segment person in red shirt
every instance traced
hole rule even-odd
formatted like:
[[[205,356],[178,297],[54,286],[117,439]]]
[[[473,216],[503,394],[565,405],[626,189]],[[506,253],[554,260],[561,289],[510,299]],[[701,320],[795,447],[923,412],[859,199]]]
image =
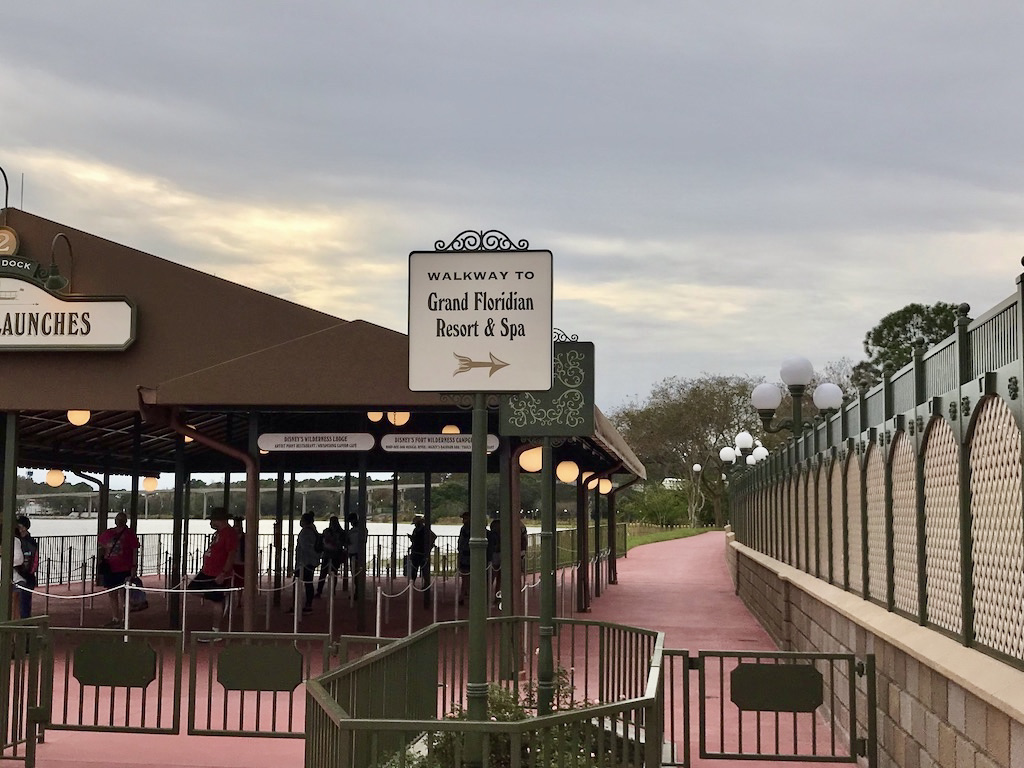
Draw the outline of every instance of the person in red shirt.
[[[238,530],[230,525],[227,509],[217,506],[210,511],[210,525],[214,532],[204,556],[203,564],[199,572],[187,585],[187,590],[202,591],[204,599],[213,603],[214,613],[212,624],[213,631],[218,631],[225,608],[220,606],[222,602],[226,608],[225,592],[219,590],[230,587],[239,543]]]
[[[124,512],[118,512],[115,517],[115,526],[98,535],[98,568],[101,585],[107,590],[113,618],[104,626],[109,627],[120,626],[124,621],[124,602],[126,591],[120,588],[137,573],[137,560],[140,543],[134,531],[127,526],[128,518]]]

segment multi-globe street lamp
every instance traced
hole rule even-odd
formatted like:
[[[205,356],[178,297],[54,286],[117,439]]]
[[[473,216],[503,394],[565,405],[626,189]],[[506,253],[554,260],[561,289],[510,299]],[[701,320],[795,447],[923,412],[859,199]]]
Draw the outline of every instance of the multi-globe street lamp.
[[[736,467],[741,465],[752,465],[764,460],[769,454],[767,449],[747,431],[743,430],[735,436],[734,445],[726,446],[719,450],[718,458],[723,471],[722,477],[723,481],[727,480],[728,474]],[[694,493],[698,493],[701,486],[701,482],[706,466],[696,462],[692,467]],[[691,526],[695,525],[695,518],[703,504],[703,499],[699,505],[691,504],[690,521]]]
[[[775,424],[771,423],[783,399],[783,392],[778,386],[768,383],[763,383],[755,387],[751,395],[751,403],[758,412],[766,432],[774,433],[786,430],[798,434],[805,428],[811,428],[813,424],[804,421],[802,415],[802,404],[806,391],[814,375],[813,365],[806,358],[795,356],[784,359],[780,371],[780,375],[791,397],[792,409],[792,416]],[[812,399],[815,406],[826,415],[835,412],[843,405],[843,391],[835,384],[828,381],[819,385],[813,392]]]

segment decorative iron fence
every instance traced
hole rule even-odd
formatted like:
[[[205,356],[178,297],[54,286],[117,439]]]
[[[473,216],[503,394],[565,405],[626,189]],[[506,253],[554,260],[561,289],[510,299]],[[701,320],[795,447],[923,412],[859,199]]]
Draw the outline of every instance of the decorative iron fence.
[[[1024,378],[1021,280],[1016,293],[972,322],[963,307],[953,335],[929,351],[916,350],[913,361],[812,429],[797,436],[771,458],[738,477],[733,488],[732,521],[739,542],[1014,665],[1024,667],[1024,535],[1021,426],[1024,421],[1021,383]]]
[[[515,766],[660,766],[662,742],[661,634],[647,630],[579,620],[557,620],[552,644],[556,668],[556,713],[539,717],[536,712],[536,655],[540,634],[536,619],[489,619],[487,627],[488,706],[491,719],[481,722],[464,719],[468,671],[466,621],[436,624],[307,683],[306,730],[306,766],[380,768],[387,766],[442,766],[458,768],[488,754],[491,764]]]

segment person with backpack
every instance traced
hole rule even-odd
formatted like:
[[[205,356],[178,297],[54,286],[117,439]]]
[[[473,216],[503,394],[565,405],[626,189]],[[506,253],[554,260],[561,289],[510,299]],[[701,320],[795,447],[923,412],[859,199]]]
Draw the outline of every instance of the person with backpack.
[[[322,542],[321,563],[318,585],[315,596],[320,598],[323,592],[328,573],[337,574],[342,564],[346,551],[346,534],[341,525],[338,517],[332,515],[329,519],[329,524],[321,535]]]
[[[25,619],[31,616],[33,591],[38,584],[37,575],[39,560],[38,543],[31,535],[29,531],[31,524],[30,517],[21,514],[16,520],[15,533],[23,555],[23,559],[20,565],[15,562],[15,568],[17,572],[23,579],[22,583],[25,588],[17,590],[19,594],[19,618]]]

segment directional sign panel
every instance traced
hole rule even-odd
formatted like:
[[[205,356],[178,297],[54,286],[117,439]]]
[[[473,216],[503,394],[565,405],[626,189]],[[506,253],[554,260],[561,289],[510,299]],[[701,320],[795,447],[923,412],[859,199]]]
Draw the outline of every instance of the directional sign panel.
[[[549,390],[552,384],[552,254],[548,251],[412,252],[409,261],[409,388],[414,391],[512,392]]]

